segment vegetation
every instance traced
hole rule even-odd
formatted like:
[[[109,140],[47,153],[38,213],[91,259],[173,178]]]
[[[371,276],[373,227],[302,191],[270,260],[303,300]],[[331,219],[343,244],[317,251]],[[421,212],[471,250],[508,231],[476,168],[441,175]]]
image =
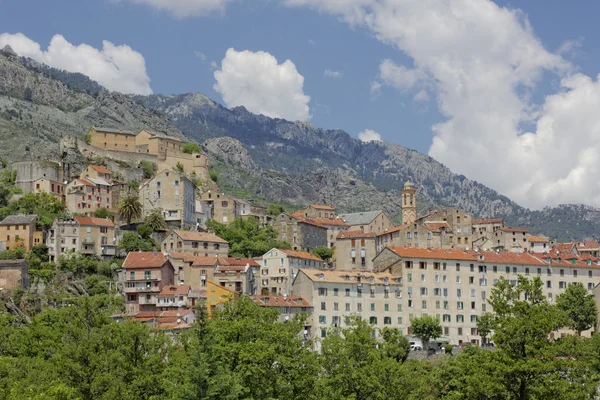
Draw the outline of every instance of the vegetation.
[[[312,254],[326,261],[330,261],[332,259],[333,255],[333,250],[330,248],[326,246],[321,246],[314,248]]]
[[[27,194],[15,201],[9,203],[5,206],[0,208],[0,221],[10,215],[19,214],[34,214],[38,216],[38,221],[37,223],[40,228],[45,230],[51,227],[55,219],[64,217],[63,210],[63,206],[60,200],[54,196],[43,192],[39,193],[33,193]]]
[[[178,172],[183,173],[184,171],[184,166],[181,162],[177,162],[176,167],[178,171]]]
[[[155,232],[163,231],[167,230],[167,224],[164,218],[163,213],[163,208],[154,208],[151,212],[144,220],[144,224],[148,226]]]
[[[83,142],[89,145],[91,144],[91,135],[88,131],[88,133],[84,134],[82,138]]]
[[[209,173],[210,178],[213,182],[217,183],[218,181],[218,175],[216,171],[210,170]]]
[[[487,339],[491,333],[493,328],[494,318],[493,313],[485,313],[477,318],[477,322],[476,324],[478,332],[482,339],[482,343],[486,343]]]
[[[429,343],[432,338],[436,338],[441,337],[442,333],[442,328],[439,320],[436,316],[422,315],[424,316],[412,318],[410,321],[413,335],[421,339],[424,349],[429,349]]]
[[[100,208],[96,210],[95,209],[94,216],[97,218],[101,218],[106,219],[111,217],[112,215],[110,211],[106,208]]]
[[[188,142],[183,145],[182,150],[183,153],[191,154],[194,153],[199,153],[201,152],[201,148],[200,147],[197,143],[192,142]]]
[[[557,297],[556,301],[558,308],[564,312],[569,319],[567,326],[576,332],[580,336],[583,331],[593,328],[596,324],[598,311],[594,297],[580,283],[578,284],[572,284],[568,285],[567,289]]]
[[[272,248],[292,249],[288,242],[277,241],[278,234],[271,226],[261,227],[258,221],[252,218],[245,220],[238,218],[228,225],[211,220],[207,221],[207,229],[229,242],[229,255],[237,257],[255,257],[263,255]]]
[[[118,245],[118,247],[126,252],[137,251],[153,251],[158,249],[156,242],[152,239],[151,235],[153,231],[151,227],[145,224],[140,224],[137,229],[137,232],[125,232],[121,240]]]
[[[143,171],[143,175],[145,179],[149,179],[153,177],[156,173],[158,168],[156,164],[149,161],[143,160],[139,162],[139,169],[140,167]]]
[[[283,206],[279,204],[270,204],[267,208],[267,214],[270,216],[277,216],[281,214],[285,211]]]
[[[119,212],[120,218],[126,221],[128,225],[134,220],[140,219],[142,215],[142,205],[139,200],[138,196],[132,195],[124,198],[119,205]]]

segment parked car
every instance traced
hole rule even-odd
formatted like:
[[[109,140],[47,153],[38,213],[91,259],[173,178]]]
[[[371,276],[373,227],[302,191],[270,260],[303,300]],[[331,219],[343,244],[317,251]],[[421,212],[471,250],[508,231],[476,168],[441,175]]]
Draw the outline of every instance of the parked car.
[[[411,345],[410,350],[413,351],[421,351],[423,350],[421,346],[419,345]]]

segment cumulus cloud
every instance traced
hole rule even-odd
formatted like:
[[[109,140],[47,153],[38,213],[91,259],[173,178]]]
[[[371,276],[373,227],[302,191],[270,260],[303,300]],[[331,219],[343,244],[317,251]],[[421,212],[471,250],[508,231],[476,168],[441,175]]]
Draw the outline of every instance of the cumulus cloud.
[[[177,18],[193,17],[198,16],[202,16],[214,13],[221,13],[224,11],[225,7],[231,0],[127,0],[135,3],[147,5],[159,11],[164,11]]]
[[[363,142],[381,141],[381,135],[375,131],[370,129],[366,129],[364,130],[358,134],[358,138]]]
[[[489,0],[472,1],[456,0],[283,0],[289,5],[305,5],[339,16],[352,26],[360,26],[369,30],[381,41],[397,48],[411,58],[413,67],[400,66],[386,60],[380,64],[379,82],[403,91],[416,90],[415,100],[425,99],[424,89],[435,96],[439,110],[446,119],[432,127],[434,135],[429,154],[455,171],[485,184],[523,204],[535,208],[569,202],[584,203],[600,206],[600,180],[596,179],[600,171],[600,115],[600,82],[582,74],[572,74],[575,69],[562,56],[574,46],[568,44],[555,53],[548,51],[539,40],[522,12],[500,6]],[[559,89],[547,94],[541,104],[532,103],[531,91],[538,89],[544,73],[557,76],[562,84]]]
[[[252,52],[247,50],[238,52],[234,48],[228,49],[219,69],[213,73],[217,83],[212,87],[222,95],[224,102],[230,107],[243,106],[253,113],[291,120],[310,120],[309,107],[310,97],[304,94],[303,90],[304,78],[297,70],[293,62],[288,59],[280,64],[274,56],[265,51]]]
[[[429,100],[429,95],[427,91],[423,89],[422,89],[414,95],[413,100],[416,101],[421,102],[425,102]]]
[[[52,67],[72,72],[78,72],[86,75],[111,91],[118,91],[124,93],[151,94],[150,79],[147,74],[144,57],[127,45],[118,46],[108,41],[103,41],[103,49],[99,50],[86,44],[74,45],[69,42],[61,35],[56,35],[52,38],[47,50],[43,51],[40,45],[21,33],[14,34],[4,33],[0,35],[0,48],[8,44],[21,56],[28,57]]]
[[[324,76],[328,78],[337,79],[339,79],[343,77],[343,72],[327,69],[324,72]]]

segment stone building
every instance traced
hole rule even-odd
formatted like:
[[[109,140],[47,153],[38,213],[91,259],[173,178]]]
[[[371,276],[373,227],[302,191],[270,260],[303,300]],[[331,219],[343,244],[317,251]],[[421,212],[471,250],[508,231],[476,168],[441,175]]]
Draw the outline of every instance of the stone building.
[[[135,314],[141,311],[155,311],[158,297],[163,288],[168,285],[173,285],[174,274],[172,264],[162,253],[146,252],[130,252],[123,263],[124,279],[124,286],[125,302],[127,313],[131,314]]]
[[[37,221],[38,217],[35,215],[30,215],[19,214],[15,215],[10,215],[0,222],[0,242],[4,242],[6,245],[6,250],[14,249],[16,247],[23,247],[26,251],[30,251],[32,247],[43,243],[43,232],[37,229]]]
[[[300,268],[311,268],[320,269],[324,268],[325,262],[320,258],[306,252],[277,249],[272,249],[263,255],[259,261],[260,267],[255,278],[257,285],[256,293],[275,295],[290,295],[293,282]]]
[[[45,178],[51,181],[58,182],[63,182],[62,166],[60,163],[52,161],[19,161],[12,164],[12,169],[16,171],[16,175],[15,186],[21,189],[24,194],[33,193],[35,190],[35,183],[40,179]]]
[[[377,255],[376,242],[376,234],[372,232],[366,232],[359,230],[351,230],[353,231],[341,232],[337,235],[335,255],[335,264],[336,270],[356,270],[373,271],[372,259]]]
[[[409,181],[404,184],[401,195],[402,203],[402,224],[407,225],[415,222],[417,218],[417,214],[416,191],[412,182]]]
[[[512,252],[524,252],[529,250],[529,244],[527,230],[521,228],[511,227],[503,227],[494,232],[492,240],[493,244],[493,249]]]
[[[135,152],[135,140],[136,134],[132,131],[110,128],[96,127],[92,127],[88,133],[91,141],[90,144],[101,149],[116,151]]]
[[[198,199],[206,215],[210,215],[212,220],[226,225],[232,222],[236,216],[236,206],[234,198],[221,193],[210,190],[199,195]]]
[[[164,253],[179,252],[184,252],[189,253],[195,256],[212,257],[227,257],[229,249],[229,245],[227,241],[214,234],[207,232],[203,232],[183,230],[171,230],[164,239],[161,246]]]
[[[27,288],[29,284],[28,265],[26,260],[22,259],[15,260],[0,260],[0,289],[11,291],[18,288]]]
[[[362,212],[346,214],[341,214],[340,218],[349,226],[348,230],[358,230],[371,233],[379,233],[394,227],[394,225],[385,212],[381,210],[375,210],[377,211]]]
[[[60,256],[75,253],[90,255],[95,255],[107,261],[116,256],[116,250],[117,246],[114,225],[111,220],[107,219],[87,217],[74,217],[73,219],[66,220],[60,219],[55,220],[47,235],[46,242],[48,249],[50,261],[57,261]]]
[[[328,245],[328,229],[324,226],[318,224],[306,218],[300,218],[294,215],[282,214],[271,220],[271,225],[278,233],[278,240],[286,241],[291,245],[294,250],[304,250],[308,252],[312,251],[314,248]]]

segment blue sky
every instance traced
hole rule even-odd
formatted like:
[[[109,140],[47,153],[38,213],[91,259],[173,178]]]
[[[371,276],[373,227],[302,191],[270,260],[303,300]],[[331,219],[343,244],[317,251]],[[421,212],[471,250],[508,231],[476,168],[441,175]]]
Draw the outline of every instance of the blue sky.
[[[73,45],[86,44],[101,50],[103,40],[130,47],[143,56],[152,91],[156,93],[202,92],[223,104],[222,96],[212,88],[215,83],[213,60],[220,66],[227,49],[269,52],[280,63],[288,59],[294,63],[298,73],[304,77],[303,94],[310,96],[310,122],[319,127],[344,129],[354,136],[367,128],[378,132],[383,140],[403,145],[435,157],[458,172],[488,184],[503,193],[527,199],[533,189],[539,194],[535,206],[578,200],[561,194],[574,189],[561,186],[582,164],[548,174],[549,167],[540,160],[535,166],[543,175],[526,184],[516,184],[507,176],[495,177],[475,171],[490,157],[483,156],[468,166],[454,161],[457,153],[473,154],[478,148],[452,147],[454,141],[478,142],[477,130],[486,123],[457,121],[452,137],[442,131],[437,133],[442,144],[434,145],[432,125],[458,119],[459,110],[441,111],[441,104],[456,98],[439,96],[445,89],[431,67],[424,67],[429,77],[422,87],[428,91],[429,101],[413,101],[419,87],[398,88],[379,77],[381,60],[389,59],[396,65],[414,68],[417,50],[404,48],[389,37],[381,38],[381,29],[360,22],[355,27],[348,23],[349,14],[334,8],[328,0],[232,0],[222,11],[203,16],[175,17],[169,13],[142,3],[153,0],[62,0],[58,2],[43,0],[0,0],[0,33],[22,33],[45,49],[55,34],[60,34]],[[534,85],[523,90],[528,96],[526,107],[542,107],[547,95],[561,93],[560,82],[566,75],[580,73],[594,79],[600,70],[596,22],[600,3],[580,0],[568,2],[553,0],[526,0],[517,2],[497,1],[497,5],[511,9],[520,9],[531,25],[533,37],[547,53],[554,53],[566,43],[576,43],[572,50],[561,54],[562,59],[571,64],[566,73],[556,60],[540,63],[541,74]],[[535,130],[539,115],[532,113],[532,117],[521,119],[513,136],[521,136],[524,131]],[[600,205],[600,187],[591,192],[581,201]],[[528,143],[519,142],[504,151],[531,150]],[[336,79],[324,76],[324,70],[340,71],[344,76]],[[379,79],[383,84],[377,95],[372,94],[371,83]],[[549,187],[536,187],[538,179],[552,181]],[[284,1],[297,2],[307,6],[289,7]],[[517,166],[517,171],[532,167],[526,162]],[[483,96],[465,101],[486,102],[487,98]],[[460,128],[472,133],[461,137]],[[430,32],[423,30],[418,35],[427,36]],[[494,170],[494,158],[487,167]],[[513,91],[522,90],[521,81]],[[577,154],[587,147],[573,149]],[[487,127],[493,129],[494,123],[489,121]],[[207,0],[180,0],[190,2]],[[420,59],[422,65],[428,59]]]

